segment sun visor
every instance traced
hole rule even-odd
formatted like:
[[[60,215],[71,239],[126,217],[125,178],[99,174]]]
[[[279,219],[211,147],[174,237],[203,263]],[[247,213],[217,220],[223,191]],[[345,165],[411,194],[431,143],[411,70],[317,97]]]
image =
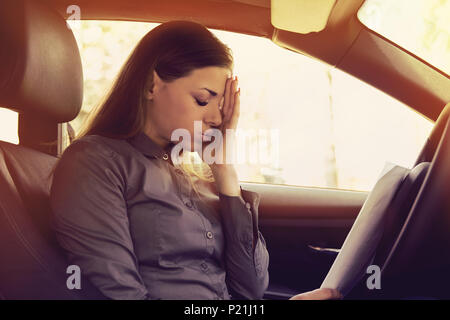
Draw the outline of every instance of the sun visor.
[[[336,3],[336,0],[271,0],[271,23],[276,28],[292,32],[306,34],[313,32],[318,32],[322,30],[326,27],[328,19]]]

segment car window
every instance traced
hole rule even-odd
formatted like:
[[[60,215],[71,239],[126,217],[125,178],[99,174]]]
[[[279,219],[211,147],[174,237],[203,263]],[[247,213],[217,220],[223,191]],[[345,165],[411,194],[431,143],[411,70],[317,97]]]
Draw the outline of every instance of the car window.
[[[0,140],[12,143],[17,144],[19,143],[18,134],[18,113],[11,110],[2,108],[0,106]]]
[[[299,186],[346,189],[366,191],[372,189],[386,161],[408,167],[412,166],[432,127],[432,122],[395,99],[349,75],[313,59],[279,47],[267,39],[224,31],[210,30],[232,49],[235,60],[235,72],[239,77],[239,85],[241,89],[241,114],[239,122],[243,144],[241,164],[237,166],[241,181]],[[83,63],[85,82],[85,94],[82,111],[76,119],[70,122],[75,131],[79,130],[88,113],[102,99],[121,66],[141,37],[157,24],[130,22],[92,21],[72,21],[73,30],[79,45]]]
[[[450,75],[450,0],[366,0],[358,13],[359,20],[369,28],[389,39],[411,52],[427,61],[431,64]]]

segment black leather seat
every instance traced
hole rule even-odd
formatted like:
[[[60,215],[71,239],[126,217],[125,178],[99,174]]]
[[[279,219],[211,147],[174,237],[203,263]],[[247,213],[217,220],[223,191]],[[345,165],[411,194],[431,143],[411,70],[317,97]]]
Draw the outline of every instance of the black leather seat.
[[[82,278],[81,289],[68,289],[66,283],[69,276],[66,272],[68,265],[64,254],[54,238],[49,218],[50,214],[49,195],[52,177],[50,173],[58,158],[23,146],[0,141],[0,299],[104,299],[97,289]],[[59,123],[72,120],[80,111],[82,99],[82,71],[79,53],[73,34],[62,17],[39,1],[7,1],[0,2],[0,70],[0,105],[22,113],[45,117]]]
[[[48,199],[51,182],[50,172],[57,158],[31,149],[0,141],[0,293],[6,299],[85,299],[101,297],[89,284],[82,283],[82,290],[69,290],[66,285],[67,276],[66,269],[68,265],[64,255],[53,236],[49,221],[50,208]]]

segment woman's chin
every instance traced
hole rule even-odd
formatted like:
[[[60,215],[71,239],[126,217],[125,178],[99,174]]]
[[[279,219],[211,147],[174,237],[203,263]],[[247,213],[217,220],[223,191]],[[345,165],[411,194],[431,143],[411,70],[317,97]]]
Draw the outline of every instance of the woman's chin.
[[[207,145],[208,145],[213,141],[203,140],[200,137],[200,139],[193,141],[191,145],[191,152],[198,151],[202,150],[200,151],[204,152],[203,151]]]

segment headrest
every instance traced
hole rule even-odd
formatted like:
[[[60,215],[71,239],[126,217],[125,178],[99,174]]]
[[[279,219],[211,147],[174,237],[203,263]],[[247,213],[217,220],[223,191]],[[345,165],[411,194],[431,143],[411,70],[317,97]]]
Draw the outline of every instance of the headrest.
[[[36,0],[1,0],[0,5],[0,107],[8,108],[21,113],[39,114],[57,122],[65,122],[70,121],[76,117],[81,108],[83,93],[83,79],[80,55],[73,33],[68,27],[65,21],[57,12]]]

